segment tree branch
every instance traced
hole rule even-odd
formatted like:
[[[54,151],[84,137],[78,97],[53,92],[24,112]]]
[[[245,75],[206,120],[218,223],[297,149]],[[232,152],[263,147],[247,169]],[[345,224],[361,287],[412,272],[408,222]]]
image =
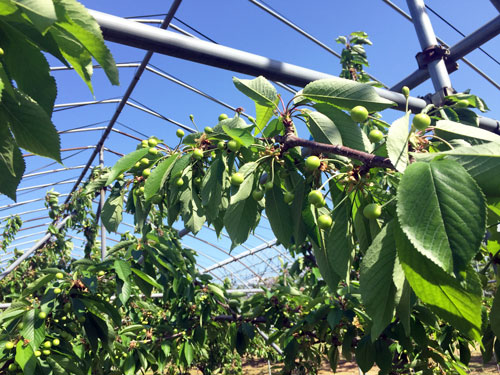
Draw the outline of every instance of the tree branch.
[[[330,145],[300,138],[288,132],[285,136],[279,136],[275,137],[276,141],[284,145],[283,146],[284,150],[298,146],[310,148],[313,153],[328,153],[347,157],[361,161],[364,165],[364,168],[367,170],[374,167],[378,167],[392,169],[394,170],[395,168],[389,159],[340,145]]]

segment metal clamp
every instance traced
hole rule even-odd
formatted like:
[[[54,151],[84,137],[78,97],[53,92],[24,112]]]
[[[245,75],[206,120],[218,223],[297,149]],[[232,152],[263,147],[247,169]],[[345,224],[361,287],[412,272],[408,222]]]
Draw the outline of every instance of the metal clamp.
[[[442,45],[433,45],[426,48],[421,52],[417,53],[416,57],[419,69],[425,69],[432,62],[440,59],[444,59],[445,61],[450,54],[450,50]]]

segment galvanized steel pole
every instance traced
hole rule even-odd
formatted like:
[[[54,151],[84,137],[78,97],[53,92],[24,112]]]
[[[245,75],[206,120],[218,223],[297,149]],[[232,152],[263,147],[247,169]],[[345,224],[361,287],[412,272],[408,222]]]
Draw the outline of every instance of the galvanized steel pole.
[[[141,24],[108,14],[91,10],[90,12],[100,25],[106,40],[134,47],[153,51],[163,54],[224,69],[256,76],[263,75],[268,79],[302,87],[315,80],[335,77],[329,74],[316,71],[224,46],[180,35],[176,33]],[[394,101],[397,105],[397,109],[405,111],[405,97],[399,93],[380,88],[374,88],[381,97]],[[480,117],[479,122],[481,127],[494,132],[500,133],[500,125],[496,120]],[[420,112],[428,103],[421,98],[409,97],[409,108],[414,112]]]
[[[423,0],[407,0],[407,3],[419,41],[424,57],[429,48],[437,47],[438,43],[431,23],[425,8],[425,4]],[[446,95],[452,94],[453,90],[445,62],[443,56],[429,62],[427,66],[436,94],[435,98],[438,105],[442,104]]]

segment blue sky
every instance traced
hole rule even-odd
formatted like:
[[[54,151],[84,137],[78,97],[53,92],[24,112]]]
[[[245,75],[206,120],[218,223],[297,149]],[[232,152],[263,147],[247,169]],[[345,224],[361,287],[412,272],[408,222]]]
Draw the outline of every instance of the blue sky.
[[[418,68],[414,56],[420,49],[413,25],[380,0],[340,1],[289,1],[267,0],[268,4],[302,28],[335,50],[341,53],[341,46],[335,43],[335,37],[355,31],[366,31],[374,44],[366,49],[371,66],[366,70],[389,87]],[[221,44],[334,75],[339,75],[340,67],[338,59],[246,0],[184,0],[176,14],[178,18]],[[228,111],[219,105],[146,71],[131,97],[167,117],[190,126],[188,114],[193,114],[199,127],[214,125],[219,114]],[[231,76],[250,78],[240,74],[155,54],[150,63],[166,72],[235,107],[241,106],[253,115],[253,104],[233,87]],[[428,0],[428,5],[467,35],[498,15],[497,10],[487,1],[448,1]],[[460,61],[460,69],[451,75],[453,86],[458,92],[468,89],[485,100],[491,110],[486,116],[500,119],[500,92]],[[143,0],[87,0],[82,3],[89,8],[124,17],[147,15],[167,12],[171,1]],[[175,134],[176,126],[133,108],[125,107],[116,128],[132,133],[127,127],[161,138],[171,144],[176,141]],[[52,117],[57,128],[63,130],[101,122],[100,126],[106,126],[117,104],[102,104],[57,112]],[[73,71],[54,72],[58,85],[57,104],[93,100],[91,93]],[[113,87],[108,83],[102,71],[96,69],[93,82],[96,100],[122,97],[132,77],[135,68],[122,68],[120,72],[120,87]],[[102,131],[61,135],[62,149],[96,144]],[[466,57],[500,83],[500,66],[479,51],[475,51]],[[145,51],[108,43],[117,62],[136,62],[142,60]],[[22,187],[43,184],[78,177],[79,169],[25,180]],[[451,45],[459,41],[462,37],[436,17],[430,14],[435,33]],[[104,146],[122,153],[128,153],[135,148],[137,142],[113,133]],[[83,151],[65,161],[65,167],[85,164],[92,151]],[[493,56],[500,59],[500,37],[482,45]],[[52,162],[47,159],[33,157],[28,159],[27,172],[32,171]],[[0,212],[0,218],[8,214],[42,207],[39,202]],[[412,96],[424,95],[434,90],[428,82],[412,90]],[[18,201],[42,197],[46,189],[20,194]],[[218,261],[228,256],[206,247],[206,252]],[[383,113],[384,118],[394,121],[401,113],[390,110]],[[108,151],[105,155],[105,163],[111,166],[118,158]],[[72,184],[56,186],[57,191],[66,192]],[[406,1],[396,0],[395,4],[407,11]],[[44,216],[42,211],[25,216],[33,219]],[[0,197],[0,207],[13,202],[4,197]],[[263,238],[272,239],[272,233],[263,229]],[[253,239],[248,247],[259,245],[259,240]],[[33,226],[49,220],[33,220]],[[203,233],[204,238],[213,239],[211,233]],[[213,262],[207,258],[202,262],[206,266]],[[203,245],[192,240],[193,248]],[[174,20],[173,24],[185,28],[179,21]],[[65,151],[63,157],[73,154]],[[31,231],[44,230],[40,227]],[[221,244],[227,248],[227,241]]]

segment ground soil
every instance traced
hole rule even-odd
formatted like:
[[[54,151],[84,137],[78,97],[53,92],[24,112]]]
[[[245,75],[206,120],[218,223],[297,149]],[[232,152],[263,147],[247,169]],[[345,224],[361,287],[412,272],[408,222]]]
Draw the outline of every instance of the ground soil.
[[[471,359],[469,375],[500,375],[500,371],[497,366],[493,361],[485,365],[482,364],[481,354],[478,352],[474,352]],[[259,361],[251,360],[246,360],[243,365],[243,375],[269,375],[269,369],[267,361],[263,360]],[[358,368],[354,362],[347,362],[342,359],[339,363],[337,370],[336,375],[359,375]],[[320,370],[319,375],[333,374],[329,365],[326,361]],[[271,365],[271,374],[279,374],[281,365]],[[374,375],[378,374],[378,370],[374,368],[365,375]]]

